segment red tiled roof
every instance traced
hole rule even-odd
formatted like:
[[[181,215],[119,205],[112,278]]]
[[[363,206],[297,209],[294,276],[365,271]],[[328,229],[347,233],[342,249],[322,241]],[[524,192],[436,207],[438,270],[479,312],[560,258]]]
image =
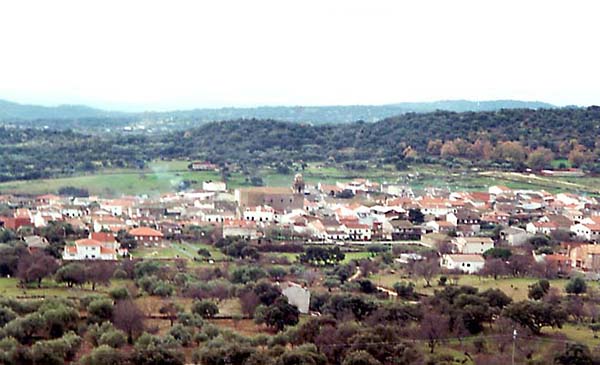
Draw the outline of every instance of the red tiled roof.
[[[97,241],[102,242],[115,242],[115,238],[113,234],[112,233],[104,232],[92,232],[90,238]]]
[[[345,222],[344,224],[347,228],[358,229],[369,229],[370,227],[366,224],[357,223],[353,222]]]
[[[135,236],[144,236],[163,237],[163,235],[161,232],[151,228],[147,227],[138,227],[140,228],[135,228],[129,231],[129,234]]]
[[[101,242],[98,241],[93,239],[82,239],[75,241],[75,245],[78,246],[101,246]]]

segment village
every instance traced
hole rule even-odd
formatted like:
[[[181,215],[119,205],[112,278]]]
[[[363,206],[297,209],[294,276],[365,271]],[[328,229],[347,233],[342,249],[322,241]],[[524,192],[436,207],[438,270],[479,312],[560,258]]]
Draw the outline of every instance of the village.
[[[332,185],[322,184],[308,185],[298,173],[289,187],[244,187],[230,191],[224,182],[205,181],[201,189],[164,194],[156,199],[134,196],[124,196],[117,199],[60,196],[49,194],[37,196],[0,195],[0,202],[11,208],[0,217],[0,227],[16,232],[30,250],[44,249],[48,241],[33,233],[55,221],[64,223],[89,236],[65,244],[62,260],[116,260],[134,257],[136,251],[118,241],[119,233],[125,234],[135,242],[135,247],[165,247],[182,240],[182,233],[192,227],[206,227],[219,238],[241,238],[259,243],[266,240],[301,242],[307,245],[367,246],[374,244],[423,246],[439,252],[441,268],[472,274],[484,269],[486,254],[498,249],[522,251],[533,247],[529,244],[542,236],[544,244],[536,243],[530,253],[537,262],[545,262],[562,275],[574,271],[593,273],[600,270],[600,246],[595,245],[600,238],[600,204],[596,198],[567,193],[551,194],[545,191],[513,190],[503,186],[492,186],[486,191],[452,192],[432,188],[417,196],[408,186],[372,182],[364,178]],[[418,254],[412,257],[422,259]]]

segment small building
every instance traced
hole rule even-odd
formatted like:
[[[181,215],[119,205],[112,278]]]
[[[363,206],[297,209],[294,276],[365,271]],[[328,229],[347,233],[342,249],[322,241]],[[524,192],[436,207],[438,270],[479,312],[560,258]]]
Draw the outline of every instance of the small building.
[[[117,256],[117,251],[111,247],[107,247],[101,242],[91,239],[81,239],[76,241],[71,245],[65,245],[63,253],[63,260],[116,260]]]
[[[41,236],[35,235],[30,235],[32,236],[27,236],[23,237],[23,240],[29,251],[32,253],[39,251],[43,251],[49,244],[46,238]]]
[[[214,181],[210,180],[208,181],[204,181],[202,185],[202,189],[206,191],[213,192],[223,192],[227,191],[226,183],[221,181]]]
[[[392,240],[421,240],[422,231],[421,227],[413,225],[410,221],[404,220],[393,220],[389,222],[393,226],[392,236]]]
[[[537,222],[531,222],[526,225],[526,229],[528,233],[535,234],[542,234],[549,235],[553,232],[559,229],[558,225],[554,222],[546,221],[539,221]]]
[[[282,293],[288,300],[291,305],[295,305],[298,309],[300,313],[305,314],[309,313],[310,297],[310,291],[304,287],[296,283],[291,282],[287,282],[282,284],[281,283]]]
[[[582,245],[578,245],[569,250],[569,257],[572,268],[584,271],[591,272],[600,272],[600,245],[590,244],[586,244]]]
[[[372,234],[371,228],[369,225],[356,222],[345,222],[344,225],[346,228],[346,232],[351,240],[358,241],[367,241],[371,240]]]
[[[483,268],[485,264],[485,260],[482,255],[476,254],[444,254],[440,263],[440,267],[450,270],[459,270],[464,273],[471,274],[479,272]]]
[[[148,227],[139,227],[129,230],[129,234],[134,237],[134,240],[138,242],[146,245],[150,243],[156,244],[160,241],[162,241],[164,236],[162,232]]]
[[[196,171],[218,171],[218,166],[215,164],[205,161],[193,161],[189,166],[191,170]]]
[[[500,238],[511,246],[520,246],[526,243],[529,238],[534,236],[523,229],[516,227],[510,227],[504,228],[504,229],[500,231]]]
[[[494,247],[494,243],[492,239],[488,237],[458,237],[452,240],[452,242],[455,246],[458,253],[465,254],[482,254],[488,250]]]
[[[446,218],[447,221],[452,223],[455,225],[459,225],[480,226],[481,222],[481,216],[478,212],[470,210],[465,209],[461,209],[456,212],[452,212],[447,215]]]
[[[584,238],[589,241],[595,242],[599,242],[600,238],[600,224],[596,223],[579,223],[571,226],[571,232],[575,233],[579,237]]]
[[[276,214],[275,210],[271,207],[266,205],[261,205],[263,206],[246,207],[243,213],[243,219],[245,220],[259,222],[276,222]]]
[[[431,232],[438,233],[448,233],[452,231],[455,231],[457,227],[453,224],[451,222],[445,221],[430,221],[425,224],[426,228],[429,228]]]
[[[259,237],[259,233],[256,227],[256,223],[252,221],[234,220],[229,220],[224,222],[223,221],[223,225],[222,232],[223,238],[232,237],[239,237],[249,239],[256,239]]]

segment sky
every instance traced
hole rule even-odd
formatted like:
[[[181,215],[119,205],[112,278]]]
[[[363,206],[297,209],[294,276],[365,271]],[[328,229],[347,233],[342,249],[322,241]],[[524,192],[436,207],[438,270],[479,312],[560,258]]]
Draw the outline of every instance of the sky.
[[[407,1],[302,0],[179,1],[89,0],[8,0],[0,2],[0,99],[45,105],[68,104],[86,104],[102,108],[134,111],[233,106],[382,104],[408,101],[517,99],[545,101],[558,105],[583,105],[600,104],[600,21],[600,1],[427,0]]]

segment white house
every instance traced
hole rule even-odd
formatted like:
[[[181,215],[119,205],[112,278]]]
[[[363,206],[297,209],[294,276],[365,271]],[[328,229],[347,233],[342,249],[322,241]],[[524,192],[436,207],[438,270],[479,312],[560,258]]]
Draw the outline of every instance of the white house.
[[[202,187],[203,190],[211,192],[224,192],[227,190],[225,182],[217,181],[204,181]]]
[[[371,229],[369,225],[355,222],[348,222],[343,224],[346,228],[346,232],[351,240],[360,241],[367,241],[371,240]]]
[[[594,223],[595,224],[587,223],[576,224],[571,226],[571,232],[573,232],[578,236],[584,238],[589,241],[597,242],[600,241],[600,224]]]
[[[111,247],[105,247],[103,243],[92,239],[81,239],[76,241],[75,241],[73,245],[66,245],[64,249],[63,256],[64,260],[117,260],[117,251]]]
[[[255,239],[259,237],[259,233],[256,227],[256,223],[252,221],[231,220],[223,222],[223,237],[241,237],[249,239]]]
[[[465,273],[472,274],[482,270],[485,264],[485,261],[482,255],[476,254],[444,254],[440,262],[440,266],[446,269],[451,270],[459,270]]]
[[[272,207],[265,205],[262,206],[248,207],[244,210],[243,215],[243,219],[248,221],[263,222],[277,222],[277,216],[275,211]]]
[[[548,235],[552,232],[558,230],[559,227],[556,223],[548,221],[540,221],[536,222],[531,222],[526,225],[526,231],[532,234],[544,234]]]
[[[291,282],[281,284],[282,294],[287,298],[289,303],[296,306],[301,314],[305,314],[309,313],[310,295],[310,291],[298,284]]]
[[[482,254],[486,251],[494,247],[494,243],[492,239],[488,237],[458,237],[452,240],[452,242],[456,247],[457,251],[462,254]]]
[[[426,228],[431,230],[436,233],[447,233],[451,231],[456,229],[456,226],[450,222],[446,221],[430,221],[424,224]]]
[[[488,188],[488,193],[495,196],[498,195],[502,195],[509,194],[513,191],[511,189],[505,186],[492,186]]]

